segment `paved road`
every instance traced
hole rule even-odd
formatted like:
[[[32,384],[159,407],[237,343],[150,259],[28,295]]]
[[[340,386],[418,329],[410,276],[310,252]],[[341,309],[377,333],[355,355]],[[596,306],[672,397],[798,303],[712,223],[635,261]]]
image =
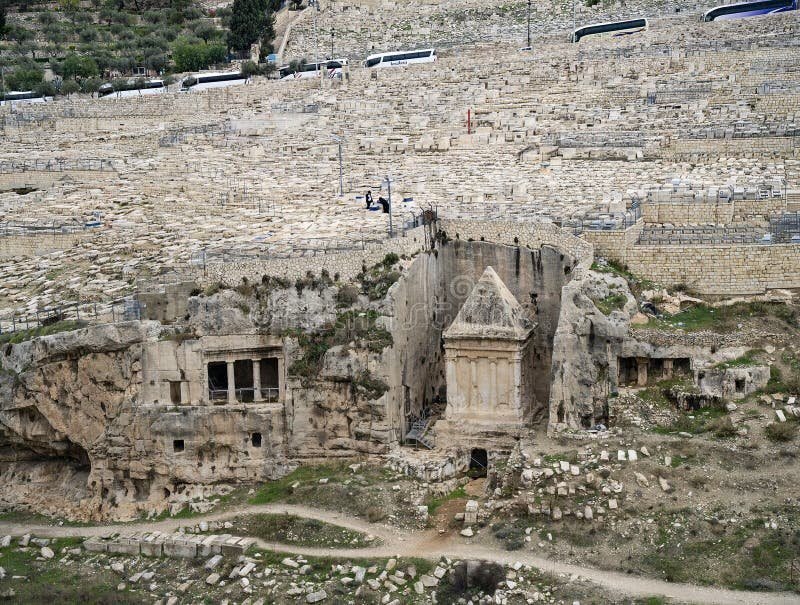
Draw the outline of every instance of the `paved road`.
[[[83,527],[38,525],[0,522],[0,535],[18,536],[27,533],[42,537],[82,537],[101,536],[116,531],[132,532],[155,531],[169,532],[200,521],[222,521],[242,514],[265,513],[286,513],[319,520],[373,535],[381,539],[381,543],[373,547],[360,549],[303,547],[257,541],[259,547],[275,551],[312,556],[333,556],[345,558],[406,557],[420,557],[435,559],[442,557],[483,559],[506,563],[522,562],[553,574],[565,574],[585,579],[607,590],[635,597],[664,596],[678,601],[708,605],[800,605],[800,595],[784,593],[758,593],[674,583],[559,562],[525,551],[508,552],[465,542],[459,537],[441,536],[434,530],[404,532],[386,525],[374,524],[336,512],[314,509],[298,505],[271,504],[241,507],[223,512],[199,516],[190,520],[176,519],[120,525],[103,525]]]

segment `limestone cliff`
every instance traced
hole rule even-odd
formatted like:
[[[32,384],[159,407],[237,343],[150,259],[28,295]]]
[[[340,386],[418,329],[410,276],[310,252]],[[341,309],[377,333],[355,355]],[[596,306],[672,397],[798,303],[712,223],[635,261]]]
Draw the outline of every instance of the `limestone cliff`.
[[[636,302],[624,279],[610,274],[578,269],[571,282],[564,286],[560,314],[553,344],[552,371],[549,411],[549,431],[567,428],[586,428],[601,422],[607,423],[607,402],[609,395],[617,390],[616,360],[628,332],[630,319],[637,309]]]
[[[81,500],[100,493],[100,468],[92,462],[106,459],[110,449],[123,445],[113,441],[114,427],[123,436],[130,418],[131,406],[139,391],[141,344],[159,325],[151,322],[131,323],[84,329],[47,336],[18,344],[7,344],[3,346],[0,379],[0,478],[6,486],[0,499],[13,504],[16,500],[38,505],[39,510],[65,512],[81,508]],[[49,483],[54,492],[42,489],[42,483]]]

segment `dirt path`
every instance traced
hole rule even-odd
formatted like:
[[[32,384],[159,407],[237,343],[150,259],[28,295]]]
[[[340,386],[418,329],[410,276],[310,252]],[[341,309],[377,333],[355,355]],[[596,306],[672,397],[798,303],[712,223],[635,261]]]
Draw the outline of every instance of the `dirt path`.
[[[422,557],[434,560],[444,556],[452,558],[475,558],[507,563],[520,562],[556,575],[563,574],[588,580],[605,589],[634,597],[663,596],[679,601],[712,605],[800,605],[800,596],[786,593],[757,593],[673,583],[569,564],[551,560],[531,552],[509,552],[465,542],[456,535],[441,536],[436,530],[407,532],[383,525],[372,524],[340,513],[287,504],[270,504],[241,507],[233,510],[186,519],[167,519],[162,521],[85,527],[55,526],[0,522],[0,535],[18,536],[27,533],[42,537],[81,537],[102,536],[114,532],[175,531],[180,527],[206,521],[221,521],[245,514],[268,513],[284,513],[315,519],[379,537],[383,543],[374,547],[358,549],[326,548],[317,547],[307,548],[257,541],[259,547],[273,551],[313,556],[333,556],[345,558]]]

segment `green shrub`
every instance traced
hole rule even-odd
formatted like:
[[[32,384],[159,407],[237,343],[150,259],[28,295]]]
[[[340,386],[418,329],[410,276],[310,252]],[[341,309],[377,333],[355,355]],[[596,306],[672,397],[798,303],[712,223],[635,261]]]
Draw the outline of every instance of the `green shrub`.
[[[349,306],[357,302],[359,295],[359,290],[351,284],[346,284],[339,288],[337,295],[337,302],[342,305]]]
[[[399,256],[394,253],[387,253],[382,261],[383,266],[386,268],[390,268],[399,261]]]
[[[781,423],[777,422],[769,424],[765,428],[765,434],[770,441],[777,442],[787,442],[793,440],[797,433],[798,429],[797,423],[793,422],[789,422]]]
[[[716,438],[722,439],[734,437],[738,434],[730,418],[728,416],[714,419],[708,422],[708,429],[712,432]]]

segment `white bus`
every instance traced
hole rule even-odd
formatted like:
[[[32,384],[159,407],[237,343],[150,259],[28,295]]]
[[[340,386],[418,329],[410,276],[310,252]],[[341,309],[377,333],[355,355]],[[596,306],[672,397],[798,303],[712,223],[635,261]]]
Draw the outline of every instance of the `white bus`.
[[[621,21],[591,24],[575,29],[571,36],[570,41],[576,43],[588,36],[596,35],[616,37],[638,33],[647,30],[649,26],[647,18],[638,18]]]
[[[188,76],[181,81],[181,92],[206,90],[212,88],[220,88],[245,83],[248,78],[242,74],[237,72],[214,72],[210,73],[200,73]]]
[[[301,79],[320,77],[320,71],[325,72],[321,75],[329,79],[342,79],[343,75],[344,67],[348,65],[348,59],[333,59],[325,61],[308,63],[301,65],[295,73],[289,65],[280,68],[280,80]]]
[[[18,104],[40,103],[52,101],[53,97],[46,97],[39,93],[31,91],[9,91],[4,95],[0,94],[0,106]]]
[[[436,49],[422,49],[424,50],[402,51],[390,52],[371,55],[363,62],[364,67],[373,67],[380,68],[419,63],[427,63],[437,61]]]

